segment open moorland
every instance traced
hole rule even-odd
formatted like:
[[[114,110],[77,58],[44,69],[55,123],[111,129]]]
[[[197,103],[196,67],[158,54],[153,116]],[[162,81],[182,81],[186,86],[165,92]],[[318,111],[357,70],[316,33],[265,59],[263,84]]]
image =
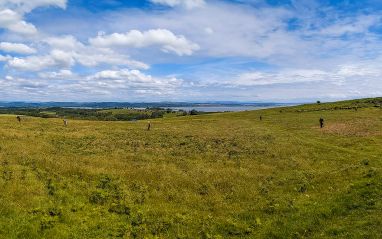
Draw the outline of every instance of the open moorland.
[[[147,120],[133,122],[117,121],[70,120],[65,128],[61,118],[22,117],[20,124],[14,115],[0,115],[0,238],[284,238],[382,238],[382,98],[376,98],[333,103],[317,104],[233,113],[223,113],[150,119],[152,126],[150,131],[146,130]],[[323,129],[318,126],[320,116],[326,121]]]

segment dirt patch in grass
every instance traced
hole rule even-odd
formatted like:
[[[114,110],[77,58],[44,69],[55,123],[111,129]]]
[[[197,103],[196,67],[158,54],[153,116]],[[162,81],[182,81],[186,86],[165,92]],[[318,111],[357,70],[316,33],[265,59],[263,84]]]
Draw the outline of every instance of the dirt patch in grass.
[[[345,136],[371,136],[382,135],[382,134],[381,130],[377,130],[376,123],[375,121],[367,120],[361,121],[363,120],[357,120],[355,121],[331,123],[326,124],[324,128],[319,130],[325,133],[329,134],[333,134]]]

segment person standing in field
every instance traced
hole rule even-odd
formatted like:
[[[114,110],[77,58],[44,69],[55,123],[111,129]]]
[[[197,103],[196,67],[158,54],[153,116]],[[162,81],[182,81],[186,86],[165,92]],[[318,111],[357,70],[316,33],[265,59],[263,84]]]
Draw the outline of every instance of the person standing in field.
[[[16,117],[18,122],[20,123],[21,122],[21,118],[22,117],[18,116]]]
[[[260,116],[260,121],[262,121],[262,116]]]
[[[69,126],[68,125],[68,122],[65,118],[63,121],[65,127]]]
[[[151,122],[149,121],[147,126],[147,130],[150,131],[151,127]]]
[[[321,128],[325,127],[324,126],[324,119],[322,117],[319,119],[320,127]]]

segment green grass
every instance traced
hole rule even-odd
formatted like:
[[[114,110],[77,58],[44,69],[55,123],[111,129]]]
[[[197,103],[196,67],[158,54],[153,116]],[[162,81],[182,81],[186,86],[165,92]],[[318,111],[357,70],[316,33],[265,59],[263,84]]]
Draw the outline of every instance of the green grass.
[[[150,114],[154,111],[143,109],[103,109],[105,110],[100,110],[97,112],[104,113],[109,113],[109,112],[113,114],[113,115],[118,114],[128,114],[141,113]]]
[[[131,115],[136,115],[145,114],[149,116],[150,115],[154,112],[158,111],[158,110],[159,109],[136,109],[131,108],[127,109],[107,109],[98,111],[98,112],[103,113],[111,113],[114,115],[124,114]],[[183,112],[179,112],[175,111],[169,112],[168,113],[166,109],[161,109],[160,111],[164,112],[163,117],[163,118],[167,118],[178,117],[183,116]],[[201,112],[198,113],[201,114]]]
[[[145,131],[147,121],[130,122],[70,121],[68,127],[64,127],[60,119],[24,118],[20,125],[13,116],[5,115],[0,117],[0,238],[253,238],[382,238],[382,110],[378,102],[364,102],[354,110],[355,101],[243,112],[167,118],[152,120],[152,131]],[[325,129],[320,129],[317,123],[320,116],[325,118]]]

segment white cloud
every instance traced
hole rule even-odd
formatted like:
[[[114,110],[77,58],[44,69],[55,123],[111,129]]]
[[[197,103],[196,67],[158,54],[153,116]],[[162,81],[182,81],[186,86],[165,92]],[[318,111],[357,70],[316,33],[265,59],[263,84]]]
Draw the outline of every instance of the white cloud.
[[[57,62],[49,55],[44,55],[46,56],[32,56],[24,58],[20,58],[16,57],[13,58],[8,61],[7,65],[12,68],[23,71],[38,71],[49,67],[53,67],[58,66]]]
[[[202,0],[151,0],[152,3],[169,6],[172,7],[181,6],[185,7],[189,9],[200,7],[204,5],[206,1]]]
[[[103,100],[128,99],[136,101],[141,100],[147,97],[155,97],[155,100],[168,98],[177,95],[183,81],[173,77],[154,77],[146,74],[138,70],[121,69],[119,70],[108,70],[102,71],[89,75],[79,75],[67,70],[63,70],[56,72],[51,72],[39,73],[37,77],[27,77],[7,76],[5,80],[0,78],[0,92],[2,97],[15,94],[21,96],[27,95],[29,100],[46,100],[46,96],[52,100],[75,99],[80,101],[97,100]]]
[[[1,0],[0,5],[0,7],[6,7],[14,9],[19,12],[29,12],[36,8],[40,7],[51,6],[62,8],[66,8],[66,6],[67,0]]]
[[[126,65],[140,69],[147,69],[150,67],[144,63],[137,61],[132,60],[125,56],[111,53],[100,53],[94,52],[90,54],[74,52],[67,52],[57,49],[53,49],[50,53],[46,55],[36,56],[31,56],[22,58],[16,57],[3,59],[8,61],[7,65],[12,68],[23,71],[38,71],[54,67],[62,67],[69,68],[78,63],[84,66],[89,67],[93,67],[97,66],[101,64],[120,65]]]
[[[109,49],[102,49],[90,48],[86,50],[74,53],[74,56],[78,63],[82,64],[84,66],[89,67],[93,67],[97,66],[101,64],[105,64],[123,66],[129,66],[133,68],[142,69],[149,69],[149,65],[142,62],[130,59],[128,56],[117,53]]]
[[[148,89],[153,88],[157,88],[161,89],[172,88],[178,86],[182,81],[178,79],[173,77],[167,78],[160,78],[152,77],[151,75],[147,75],[138,70],[120,69],[122,70],[107,70],[99,72],[87,78],[90,80],[96,80],[97,84],[106,84],[110,87],[132,87],[136,88],[137,87],[141,89],[144,88]],[[110,82],[115,83],[110,85]]]
[[[93,90],[107,92],[113,92],[119,95],[123,95],[124,98],[129,97],[136,97],[136,99],[150,97],[171,97],[180,93],[179,88],[182,86],[183,80],[173,77],[155,77],[146,74],[138,70],[121,69],[119,70],[107,70],[98,72],[95,74],[87,77],[86,80],[81,82],[81,86],[93,91]],[[155,98],[156,101],[159,98]]]
[[[6,52],[11,52],[23,54],[31,54],[36,53],[36,49],[30,47],[24,44],[16,43],[5,42],[1,42],[0,45],[0,50]]]
[[[64,35],[66,36],[54,37],[49,37],[45,39],[42,40],[47,43],[53,48],[64,50],[70,50],[70,51],[74,50],[78,50],[85,47],[84,46],[84,45],[75,38],[74,36],[70,35]]]
[[[37,30],[34,25],[31,24],[24,21],[22,15],[10,9],[1,9],[0,7],[0,28],[4,28],[14,32],[29,35],[37,33]]]
[[[366,78],[364,77],[371,78],[382,78],[382,70],[380,66],[382,62],[382,58],[378,58],[380,59],[375,59],[371,61],[367,61],[355,63],[347,64],[340,65],[337,70],[337,74],[345,79],[354,77],[355,78]]]
[[[51,51],[50,56],[56,63],[57,65],[62,66],[71,66],[75,64],[75,60],[72,53],[66,51],[55,49]]]
[[[70,52],[67,52],[60,50],[55,49],[50,52],[50,54],[38,56],[30,56],[22,58],[16,57],[9,59],[7,65],[12,68],[23,71],[39,71],[47,68],[56,67],[62,67],[67,68],[72,66],[75,62]]]
[[[0,55],[0,62],[4,62],[9,60],[13,58],[10,56],[6,56]]]
[[[37,75],[42,78],[53,79],[66,79],[72,77],[73,77],[76,75],[70,70],[63,69],[57,72],[42,72]]]
[[[303,82],[320,81],[326,80],[328,76],[327,72],[321,70],[311,69],[302,69],[298,70],[284,70],[280,72],[274,73],[270,73],[257,71],[253,72],[248,72],[241,74],[235,79],[227,84],[239,86],[248,86],[263,85],[282,84],[286,84]]]
[[[152,46],[159,45],[164,52],[173,52],[181,56],[184,55],[192,55],[194,51],[199,50],[199,46],[185,38],[184,36],[180,35],[174,35],[171,31],[164,29],[154,29],[143,32],[136,30],[132,30],[124,34],[118,33],[114,33],[110,35],[100,35],[95,38],[91,38],[89,41],[92,45],[100,47],[129,47],[140,48]]]
[[[96,66],[103,63],[105,64],[118,65],[125,65],[140,69],[147,69],[150,67],[148,65],[142,62],[130,59],[127,55],[118,53],[110,49],[84,45],[84,44],[80,42],[74,37],[70,35],[59,37],[50,37],[45,40],[51,47],[55,49],[59,49],[63,51],[69,52],[76,61],[83,66],[92,67]]]
[[[40,7],[49,6],[54,6],[62,8],[66,8],[66,0],[0,0],[0,28],[4,28],[9,30],[13,32],[28,35],[32,35],[37,33],[37,29],[33,24],[29,23],[24,20],[24,15],[29,12],[36,8]]]
[[[122,66],[129,66],[138,69],[149,69],[148,65],[142,62],[130,59],[127,55],[118,53],[108,48],[99,48],[92,46],[87,46],[80,42],[74,36],[65,36],[61,37],[50,37],[42,41],[48,44],[52,50],[47,54],[35,56],[23,57],[3,57],[3,61],[8,61],[8,66],[15,69],[23,71],[38,71],[54,67],[64,67],[68,68],[74,66],[76,63],[86,67],[95,67],[102,64]]]
[[[361,15],[354,18],[355,17],[345,19],[340,21],[338,21],[331,25],[320,30],[319,33],[326,35],[333,36],[340,36],[346,34],[367,33],[370,27],[376,26],[376,25],[380,24],[381,20],[381,16],[377,15]]]
[[[241,87],[264,86],[269,86],[283,84],[292,85],[310,83],[324,85],[337,85],[335,86],[351,85],[355,83],[359,84],[364,81],[363,85],[369,89],[377,89],[382,90],[382,86],[380,87],[375,84],[382,78],[382,70],[379,66],[382,59],[378,59],[374,61],[367,61],[360,63],[342,64],[344,65],[335,66],[331,69],[324,70],[314,69],[280,69],[274,72],[252,71],[242,73],[237,76],[230,79],[218,80],[213,80],[208,83],[211,85],[220,85],[228,87]],[[285,89],[289,89],[293,91],[294,88],[285,87]],[[370,85],[371,81],[374,83]]]

